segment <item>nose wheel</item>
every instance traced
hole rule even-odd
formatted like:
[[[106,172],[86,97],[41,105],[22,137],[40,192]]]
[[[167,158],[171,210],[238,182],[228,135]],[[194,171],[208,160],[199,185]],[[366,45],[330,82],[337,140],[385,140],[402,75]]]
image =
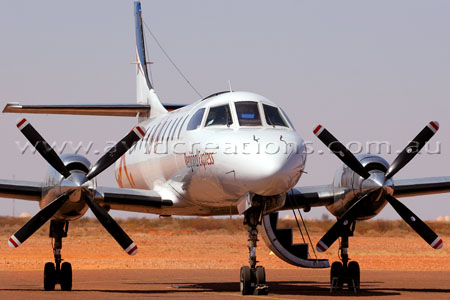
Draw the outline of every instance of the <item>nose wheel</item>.
[[[244,225],[247,225],[249,234],[248,237],[249,245],[248,243],[249,255],[249,266],[243,266],[240,270],[240,290],[242,295],[268,295],[268,288],[266,281],[265,269],[261,266],[256,266],[257,262],[256,257],[256,250],[258,238],[258,233],[257,226],[261,224],[263,211],[262,207],[253,207],[244,212]]]
[[[63,237],[67,237],[68,222],[63,222],[51,221],[50,228],[50,237],[54,238],[53,250],[54,254],[55,263],[51,262],[46,262],[44,269],[44,290],[51,291],[55,289],[56,284],[60,284],[61,290],[66,291],[72,290],[72,267],[69,262],[65,262],[61,264],[62,260],[61,256],[62,240]]]

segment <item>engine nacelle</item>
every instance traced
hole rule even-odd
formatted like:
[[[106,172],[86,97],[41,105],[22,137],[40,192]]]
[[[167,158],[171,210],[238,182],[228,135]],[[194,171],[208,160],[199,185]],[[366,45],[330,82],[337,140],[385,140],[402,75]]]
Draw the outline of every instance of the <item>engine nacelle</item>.
[[[50,166],[47,173],[43,188],[42,197],[40,203],[40,208],[42,209],[63,193],[69,188],[73,189],[73,187],[83,181],[91,166],[90,160],[79,154],[61,154],[61,159],[72,175],[65,179],[60,173]],[[68,200],[53,217],[53,219],[63,221],[70,221],[78,219],[86,213],[88,207],[84,199],[84,195],[79,191],[75,191],[70,196]],[[95,178],[89,182],[90,186],[95,190],[96,184]]]
[[[391,179],[384,183],[384,176],[389,167],[389,163],[383,158],[377,155],[369,154],[362,154],[356,156],[364,168],[368,171],[371,176],[369,179],[365,179],[356,173],[346,165],[344,164],[336,171],[333,183],[334,195],[334,203],[326,207],[330,213],[337,217],[341,216],[345,212],[355,203],[355,200],[367,194],[368,199],[364,201],[364,203],[359,214],[358,220],[362,220],[369,219],[377,215],[384,207],[387,203],[382,196],[383,190],[379,190],[371,193],[370,189],[374,187],[374,184],[377,180],[385,185],[392,187],[393,183]]]

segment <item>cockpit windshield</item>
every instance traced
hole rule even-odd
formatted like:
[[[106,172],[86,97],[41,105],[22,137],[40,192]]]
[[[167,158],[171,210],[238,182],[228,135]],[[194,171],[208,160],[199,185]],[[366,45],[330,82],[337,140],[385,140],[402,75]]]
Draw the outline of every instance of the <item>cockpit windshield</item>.
[[[219,125],[225,125],[229,126],[234,123],[233,122],[230,111],[230,108],[228,104],[224,105],[215,107],[211,107],[208,114],[205,125],[205,127]]]
[[[263,107],[266,120],[267,124],[276,127],[274,126],[279,126],[288,127],[288,126],[283,118],[280,113],[280,112],[277,107],[274,107],[269,105],[263,104]]]
[[[235,104],[236,112],[238,117],[239,125],[242,126],[260,126],[262,125],[257,102],[249,101],[242,101],[240,102],[236,102]]]

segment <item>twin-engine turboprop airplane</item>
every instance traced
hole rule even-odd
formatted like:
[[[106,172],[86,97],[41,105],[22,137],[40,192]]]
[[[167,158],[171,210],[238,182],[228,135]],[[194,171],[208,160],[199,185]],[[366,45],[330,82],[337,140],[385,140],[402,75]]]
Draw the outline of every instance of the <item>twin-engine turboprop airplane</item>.
[[[12,248],[19,246],[50,219],[50,236],[53,240],[54,262],[45,263],[44,290],[53,290],[58,283],[62,290],[72,290],[72,268],[69,262],[61,263],[62,238],[67,236],[69,222],[81,218],[89,207],[103,226],[129,255],[137,254],[137,246],[107,212],[111,209],[165,215],[201,216],[242,215],[249,234],[249,266],[243,266],[240,271],[240,289],[243,294],[263,294],[268,292],[264,267],[257,266],[256,251],[259,231],[271,250],[287,263],[306,268],[329,268],[328,260],[310,258],[308,244],[293,244],[292,229],[277,229],[278,211],[292,209],[308,209],[324,205],[338,220],[316,245],[317,251],[325,251],[340,237],[340,260],[331,265],[331,286],[338,287],[346,284],[349,288],[360,289],[360,271],[358,263],[348,259],[348,239],[352,235],[357,221],[373,218],[389,203],[408,224],[434,249],[440,249],[443,244],[441,239],[423,222],[396,198],[450,192],[450,177],[424,178],[394,181],[394,177],[421,149],[439,129],[438,122],[432,121],[413,139],[391,164],[378,155],[363,155],[355,156],[326,129],[320,125],[314,129],[315,135],[344,163],[336,172],[334,183],[329,185],[294,188],[300,178],[306,162],[306,149],[304,141],[295,130],[284,112],[270,100],[254,93],[233,91],[216,93],[184,107],[162,105],[148,77],[141,13],[141,2],[134,2],[135,11],[137,76],[137,105],[22,105],[15,103],[6,104],[3,113],[61,114],[138,117],[138,124],[94,165],[78,153],[59,156],[25,118],[16,126],[50,165],[44,183],[9,180],[0,180],[0,196],[39,202],[41,210],[7,241]],[[114,163],[118,189],[97,186],[95,177]]]

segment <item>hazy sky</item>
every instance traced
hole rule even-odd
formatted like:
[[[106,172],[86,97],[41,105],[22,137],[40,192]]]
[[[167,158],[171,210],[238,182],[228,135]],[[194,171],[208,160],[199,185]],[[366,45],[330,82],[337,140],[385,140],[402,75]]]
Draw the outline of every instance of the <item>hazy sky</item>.
[[[450,175],[450,59],[450,1],[444,1],[208,1],[144,1],[143,8],[144,20],[151,28],[167,51],[203,96],[227,89],[229,79],[234,90],[246,90],[259,93],[275,101],[287,112],[300,134],[318,150],[327,150],[311,132],[315,124],[322,123],[344,143],[352,141],[390,141],[394,154],[381,153],[389,161],[431,120],[439,121],[441,128],[432,141],[430,150],[435,150],[440,142],[440,154],[421,154],[409,163],[395,178],[405,178]],[[131,1],[4,1],[0,2],[0,103],[2,107],[9,101],[19,101],[25,104],[130,103],[135,102],[135,66],[130,64],[135,57],[133,6]],[[86,143],[95,140],[94,149],[103,150],[105,142],[119,139],[137,122],[134,118],[50,116],[26,116],[48,141],[61,143],[66,140]],[[2,146],[0,178],[42,181],[48,165],[39,155],[21,154],[18,145],[25,145],[25,139],[15,126],[18,115],[0,115]],[[198,98],[170,64],[152,40],[147,39],[154,83],[160,98],[169,103],[191,103]],[[305,173],[298,185],[328,184],[332,182],[334,173],[341,162],[333,155],[325,151],[323,155],[315,153],[308,157]],[[423,219],[434,219],[442,215],[450,215],[450,195],[442,195],[402,199],[405,204]],[[16,216],[24,211],[34,213],[38,210],[37,203],[16,200],[15,205]],[[98,178],[98,184],[116,187],[112,167]],[[1,199],[0,215],[12,215],[12,200]],[[378,217],[398,218],[389,206]],[[307,216],[320,217],[325,209],[314,209]],[[92,153],[87,156],[93,163],[101,156]],[[115,211],[114,216],[130,216]]]

